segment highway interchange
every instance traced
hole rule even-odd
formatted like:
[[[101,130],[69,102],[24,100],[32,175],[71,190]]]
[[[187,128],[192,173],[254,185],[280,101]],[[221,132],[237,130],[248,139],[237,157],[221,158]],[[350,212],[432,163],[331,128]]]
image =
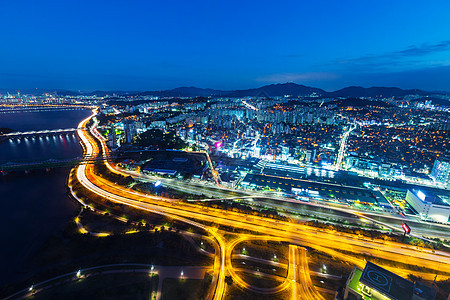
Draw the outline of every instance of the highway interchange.
[[[93,164],[82,164],[77,167],[76,178],[87,190],[111,201],[132,207],[146,212],[160,214],[202,229],[210,235],[216,242],[218,249],[214,265],[214,291],[210,296],[214,299],[222,299],[226,293],[225,276],[230,275],[241,288],[257,293],[276,293],[290,288],[292,297],[299,296],[303,299],[318,299],[322,297],[312,284],[309,274],[307,259],[304,247],[310,247],[362,267],[365,263],[364,259],[349,255],[363,253],[377,258],[402,262],[422,268],[426,268],[426,272],[419,272],[386,265],[384,267],[402,276],[406,276],[410,273],[431,280],[435,278],[435,271],[450,274],[450,254],[446,252],[423,249],[394,242],[362,238],[355,235],[329,231],[292,222],[278,220],[217,209],[184,202],[174,199],[145,194],[115,184],[95,174]],[[284,241],[290,243],[288,276],[285,281],[276,288],[269,290],[259,289],[246,283],[234,269],[232,262],[233,251],[238,244],[246,240],[261,240]],[[78,133],[82,142],[85,156],[108,155],[108,150],[104,141],[95,129],[82,130],[93,116],[80,122]],[[247,230],[250,234],[240,234],[238,238],[227,240],[224,236],[226,227]],[[111,172],[117,173],[127,176],[131,174],[117,168],[106,161],[106,165]],[[216,191],[214,196],[223,198],[230,195],[226,190]],[[203,187],[196,184],[188,186],[184,185],[184,189],[192,189],[197,190]],[[165,180],[164,184],[176,185],[176,182]],[[253,196],[248,193],[242,193],[242,196]],[[143,176],[134,173],[134,177]],[[101,143],[100,150],[97,141]],[[212,190],[210,186],[205,188]]]

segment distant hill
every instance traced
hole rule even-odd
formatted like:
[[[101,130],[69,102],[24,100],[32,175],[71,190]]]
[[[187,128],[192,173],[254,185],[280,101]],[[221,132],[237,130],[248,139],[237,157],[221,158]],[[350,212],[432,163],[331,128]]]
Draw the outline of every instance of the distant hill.
[[[0,94],[4,95],[8,93],[9,93],[12,95],[14,95],[18,93],[32,95],[41,95],[45,93],[53,93],[56,91],[54,90],[36,88],[34,89],[0,89]]]
[[[179,103],[203,103],[207,102],[208,98],[209,97],[205,97],[200,96],[196,97],[187,97],[189,98],[171,97],[173,98],[166,100],[170,103],[176,102]],[[130,105],[130,101],[124,101],[124,99],[122,99],[115,97],[109,97],[107,100],[110,105],[114,105],[118,106],[123,107]],[[146,100],[141,99],[137,100],[133,100],[132,103],[134,105],[141,105],[147,103],[151,103],[155,101],[153,100]]]
[[[413,95],[428,96],[440,94],[441,95],[449,95],[449,92],[429,92],[417,89],[405,90],[394,87],[374,87],[366,88],[358,86],[352,86],[331,92],[327,92],[321,89],[293,83],[284,83],[280,84],[273,84],[264,86],[257,88],[227,91],[206,88],[188,87],[181,87],[169,90],[137,92],[135,91],[101,91],[85,92],[61,90],[49,90],[37,89],[21,90],[22,94],[29,94],[40,95],[46,92],[57,93],[60,95],[69,95],[73,96],[80,95],[92,95],[103,96],[116,94],[117,95],[131,95],[167,97],[217,97],[221,96],[226,97],[275,97],[287,95],[294,97],[307,97],[315,94],[314,97],[333,98],[344,98],[351,97],[356,98],[360,97],[375,98],[381,98],[402,97],[408,95]],[[4,94],[8,91],[15,94],[17,90],[0,89],[0,93]]]
[[[256,88],[230,91],[218,90],[206,88],[206,89],[194,87],[181,87],[169,90],[137,92],[114,92],[119,95],[131,94],[164,97],[195,97],[199,96],[206,97],[217,97],[221,96],[226,97],[277,97],[287,95],[294,97],[307,97],[314,94],[319,97],[330,98],[340,97],[344,98],[349,97],[359,98],[357,97],[379,98],[402,97],[408,95],[414,95],[429,96],[435,94],[444,94],[441,92],[429,92],[416,89],[410,90],[405,90],[394,87],[374,87],[366,88],[358,86],[347,87],[333,92],[327,92],[321,89],[293,83],[285,83],[281,84],[272,84]],[[111,95],[113,92],[103,92],[97,91],[88,94],[94,94],[103,96],[107,94]]]
[[[182,87],[164,91],[155,91],[140,93],[142,95],[151,95],[165,97],[188,97],[203,96],[207,97],[211,96],[240,97],[277,97],[287,95],[294,97],[306,97],[314,94],[320,97],[358,97],[379,98],[402,97],[408,95],[418,95],[425,96],[435,94],[437,92],[428,92],[416,89],[406,90],[394,87],[374,87],[366,88],[358,86],[347,87],[333,92],[327,92],[318,88],[292,83],[285,83],[281,84],[274,84],[263,86],[258,88],[228,91],[209,89],[205,89],[193,87]]]
[[[15,131],[9,128],[5,128],[3,127],[1,128],[0,129],[0,134],[7,134]]]
[[[416,89],[410,90],[404,90],[399,88],[393,87],[374,87],[366,88],[358,86],[351,86],[336,91],[327,93],[328,97],[360,97],[381,98],[398,97],[402,97],[408,95],[428,95],[431,93],[420,90]]]
[[[263,96],[268,97],[275,97],[279,96],[290,95],[295,97],[302,96],[308,96],[314,93],[320,96],[327,94],[324,90],[317,88],[300,85],[293,83],[286,83],[282,84],[273,84],[264,86],[259,88],[242,90],[237,90],[225,95],[231,97],[244,97],[248,96],[253,97]]]

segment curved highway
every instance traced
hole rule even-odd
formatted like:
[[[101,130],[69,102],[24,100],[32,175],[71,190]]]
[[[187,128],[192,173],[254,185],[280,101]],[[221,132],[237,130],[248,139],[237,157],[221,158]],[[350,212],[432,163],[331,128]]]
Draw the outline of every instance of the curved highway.
[[[109,200],[142,210],[167,216],[203,229],[216,239],[220,247],[220,257],[216,258],[215,267],[217,282],[214,299],[221,299],[225,291],[224,278],[227,271],[232,274],[231,258],[225,241],[217,228],[199,223],[203,222],[247,230],[273,236],[275,240],[286,240],[294,244],[309,246],[334,254],[340,257],[347,256],[337,250],[358,254],[362,253],[376,257],[394,261],[400,261],[433,271],[419,273],[422,278],[434,278],[434,271],[446,272],[450,275],[450,254],[445,252],[433,252],[429,249],[423,249],[399,243],[377,240],[362,239],[355,235],[341,233],[318,229],[313,227],[250,215],[210,208],[201,207],[194,204],[180,202],[175,199],[171,199],[153,196],[131,190],[117,185],[96,175],[92,165],[79,165],[76,174],[78,180],[88,190]],[[99,133],[81,129],[77,131],[84,145],[85,155],[94,156],[101,153],[94,138]],[[384,266],[394,272],[404,274],[405,270],[390,266]],[[79,128],[84,127],[91,118],[87,118],[80,123]],[[102,155],[106,155],[104,139],[99,139],[104,151]],[[120,173],[106,162],[106,166],[113,172]],[[363,260],[352,257],[360,265]],[[408,271],[408,272],[417,274],[417,272]]]

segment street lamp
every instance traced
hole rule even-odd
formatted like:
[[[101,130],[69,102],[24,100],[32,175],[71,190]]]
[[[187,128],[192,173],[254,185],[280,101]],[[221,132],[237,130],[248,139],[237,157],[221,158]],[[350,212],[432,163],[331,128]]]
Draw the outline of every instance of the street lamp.
[[[150,271],[150,276],[153,277],[154,266],[152,264]]]

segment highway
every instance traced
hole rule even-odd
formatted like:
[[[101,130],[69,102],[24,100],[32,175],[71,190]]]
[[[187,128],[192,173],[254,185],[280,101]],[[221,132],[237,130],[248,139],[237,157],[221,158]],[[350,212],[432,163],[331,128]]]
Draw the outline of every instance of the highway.
[[[152,293],[154,297],[150,298],[158,300],[161,299],[162,291],[162,284],[165,278],[181,278],[202,280],[206,272],[210,271],[208,267],[196,266],[164,266],[130,263],[122,263],[120,264],[111,264],[91,267],[59,275],[41,282],[33,284],[32,286],[21,290],[3,299],[5,300],[14,299],[34,298],[36,294],[52,288],[80,280],[89,280],[98,276],[129,273],[134,276],[138,273],[142,273],[154,275],[158,275],[158,285],[157,290]],[[183,276],[181,276],[181,272],[183,272]]]
[[[342,214],[349,216],[348,221],[352,223],[366,223],[371,222],[375,224],[381,225],[395,232],[403,232],[401,224],[407,221],[413,229],[412,235],[419,238],[433,238],[450,239],[450,232],[448,225],[438,224],[434,224],[416,219],[386,212],[372,212],[341,204],[332,203],[308,202],[304,202],[288,197],[281,196],[273,192],[257,192],[244,190],[240,191],[206,183],[199,183],[192,181],[183,181],[147,175],[134,171],[120,169],[112,164],[107,164],[108,168],[114,173],[130,176],[144,182],[153,182],[159,180],[167,187],[176,190],[196,195],[204,195],[211,198],[207,201],[234,199],[259,199],[256,201],[246,201],[249,206],[263,206],[284,210],[291,214],[308,212],[309,215],[316,215],[318,207],[327,211],[318,213],[326,218],[337,218],[336,213],[342,220]],[[102,153],[108,153],[107,147],[103,145]],[[98,138],[102,138],[95,130],[94,133]],[[105,161],[110,156],[105,156]]]
[[[225,278],[225,244],[223,239],[217,232],[215,228],[209,228],[200,223],[161,211],[157,206],[151,208],[138,206],[136,202],[124,197],[109,193],[93,184],[87,179],[86,175],[89,174],[94,179],[101,179],[98,177],[94,176],[93,165],[86,165],[84,164],[77,167],[76,174],[79,181],[89,190],[108,199],[133,207],[169,217],[191,225],[204,230],[210,234],[219,245],[219,255],[217,255],[214,263],[215,283],[216,287],[213,295],[213,299],[221,299],[224,293],[225,285],[224,276]],[[92,115],[79,123],[77,132],[79,135],[82,141],[85,156],[99,155],[99,150],[96,143],[91,135],[82,130],[90,120]],[[159,203],[164,203],[164,200],[174,200],[165,198],[146,195],[145,196],[149,199],[160,201]],[[145,195],[129,190],[124,194],[129,193],[133,194],[134,198]],[[114,183],[108,181],[108,186],[111,187],[117,188]],[[111,171],[116,172],[108,163],[105,163]],[[103,143],[102,146],[105,147],[104,140],[100,139]],[[104,157],[107,157],[104,151],[103,153]],[[141,200],[137,200],[139,204]]]
[[[318,203],[310,202],[306,203],[287,197],[280,197],[277,193],[269,192],[256,192],[244,190],[239,191],[218,185],[210,185],[203,183],[181,181],[174,179],[162,178],[154,176],[145,175],[138,172],[120,169],[110,163],[105,164],[111,172],[127,176],[128,175],[143,181],[154,181],[159,180],[166,186],[173,189],[197,195],[202,194],[218,200],[228,199],[238,196],[246,197],[251,196],[255,198],[266,198],[268,201],[275,200],[282,204],[275,206],[266,202],[262,204],[271,207],[279,208],[287,203],[294,203],[300,206],[314,208],[312,209],[321,208],[331,211],[328,217],[333,217],[333,213],[338,212],[353,215],[355,223],[366,222],[371,222],[385,227],[395,232],[403,232],[401,225],[404,222],[409,222],[413,229],[412,236],[419,238],[433,238],[450,239],[450,232],[448,225],[436,224],[432,224],[428,222],[420,221],[414,218],[407,217],[385,212],[378,212],[374,213],[365,210],[361,210],[344,205],[332,203]],[[102,147],[103,159],[107,162],[110,156],[105,142],[102,142]],[[105,138],[94,128],[91,133],[100,141],[105,141]],[[294,213],[298,210],[292,206],[288,208]],[[351,127],[347,132],[347,137],[350,132],[357,127]],[[256,203],[247,202],[255,206]],[[203,151],[198,153],[205,154]],[[217,173],[214,169],[213,174]],[[209,162],[210,166],[213,163]]]
[[[256,216],[249,216],[240,213],[228,211],[222,211],[218,209],[206,208],[180,202],[176,202],[172,199],[168,199],[144,194],[123,188],[107,181],[107,180],[95,176],[90,173],[86,176],[82,171],[85,168],[93,168],[89,165],[79,166],[78,177],[83,184],[92,191],[108,199],[118,201],[128,205],[134,205],[167,214],[195,220],[216,223],[227,226],[243,228],[257,232],[269,234],[269,232],[276,236],[283,237],[287,237],[314,245],[316,244],[321,245],[325,240],[331,243],[340,242],[340,244],[335,247],[341,250],[349,250],[348,244],[351,244],[353,249],[359,249],[364,253],[365,251],[371,253],[366,248],[376,250],[381,244],[370,241],[355,239],[351,234],[335,233],[330,233],[316,228],[303,225],[263,218]],[[414,247],[400,249],[401,255],[397,254],[397,250],[390,251],[386,250],[382,251],[377,255],[390,260],[394,256],[399,256],[399,259],[404,258],[403,255],[413,256],[417,251]],[[435,258],[433,253],[424,251],[422,256],[439,263],[441,258]],[[278,227],[284,228],[284,232],[280,233]],[[393,245],[396,243],[390,242],[384,242]],[[321,240],[317,240],[316,236],[320,236]],[[296,236],[301,233],[303,236]]]
[[[403,262],[432,270],[431,272],[415,272],[388,265],[384,267],[398,274],[405,274],[409,273],[418,274],[423,278],[434,279],[435,271],[446,272],[450,275],[450,253],[437,251],[434,253],[430,250],[387,241],[363,239],[355,235],[333,232],[303,225],[234,212],[202,207],[191,203],[185,203],[171,199],[144,194],[119,186],[100,177],[95,174],[92,165],[79,165],[76,171],[76,176],[79,182],[88,190],[109,200],[136,208],[141,210],[166,216],[205,230],[218,242],[220,253],[216,258],[214,268],[217,280],[214,299],[221,299],[226,289],[224,283],[225,272],[231,274],[238,284],[254,291],[266,293],[271,291],[256,290],[240,280],[233,270],[231,263],[231,253],[236,241],[226,242],[222,233],[218,230],[218,225],[243,229],[262,234],[273,240],[286,241],[296,245],[309,246],[339,258],[353,262],[359,266],[363,263],[363,259],[341,254],[342,250],[357,254],[362,253],[384,259]],[[93,156],[101,153],[94,139],[95,134],[88,131],[77,130],[85,149],[85,155]],[[78,127],[82,128],[88,122],[89,118],[82,121]],[[113,172],[120,172],[105,162],[109,169]],[[287,282],[279,288],[284,289],[291,284]],[[217,225],[209,226],[204,225],[200,222],[206,222]],[[261,236],[253,235],[252,239],[263,239]],[[104,141],[100,139],[104,150],[106,147]],[[107,155],[105,150],[102,155]],[[246,238],[250,238],[242,234]]]
[[[345,152],[346,143],[349,135],[356,127],[356,126],[351,125],[349,128],[343,135],[340,142],[340,147],[338,152],[338,156],[335,167],[335,170],[338,171],[340,170],[342,162]]]
[[[316,289],[312,283],[310,275],[309,268],[306,256],[306,250],[303,248],[294,245],[290,245],[289,248],[290,266],[293,270],[289,274],[292,280],[293,299],[300,299],[323,300],[325,299]]]

